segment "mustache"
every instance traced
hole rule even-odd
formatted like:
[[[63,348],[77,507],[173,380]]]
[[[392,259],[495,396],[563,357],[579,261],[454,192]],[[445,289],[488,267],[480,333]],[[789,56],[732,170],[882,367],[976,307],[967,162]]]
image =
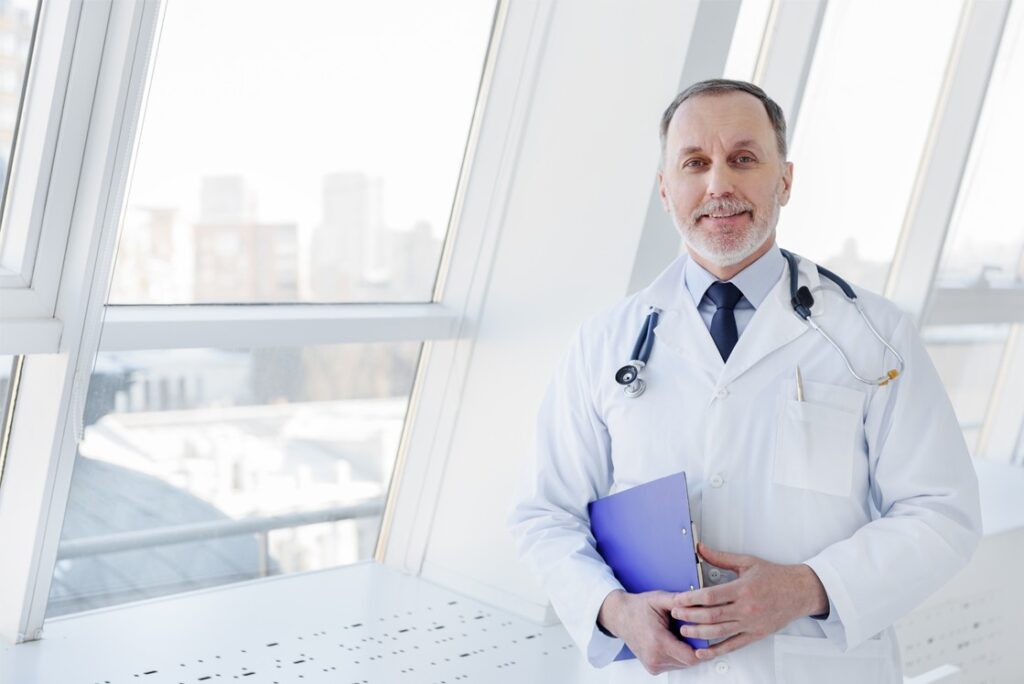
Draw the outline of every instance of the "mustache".
[[[754,209],[753,204],[737,198],[725,197],[727,198],[714,198],[704,203],[691,213],[691,223],[695,223],[701,218],[713,214],[735,214],[750,211],[753,215]]]

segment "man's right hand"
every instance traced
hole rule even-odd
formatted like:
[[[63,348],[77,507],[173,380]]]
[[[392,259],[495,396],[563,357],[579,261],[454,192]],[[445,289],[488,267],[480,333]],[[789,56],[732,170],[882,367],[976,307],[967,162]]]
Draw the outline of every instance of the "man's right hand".
[[[671,631],[671,614],[674,594],[664,591],[655,591],[632,595],[622,590],[615,590],[606,597],[599,611],[598,623],[605,631],[623,640],[649,673],[656,674],[700,664],[692,648],[686,643],[678,639]]]

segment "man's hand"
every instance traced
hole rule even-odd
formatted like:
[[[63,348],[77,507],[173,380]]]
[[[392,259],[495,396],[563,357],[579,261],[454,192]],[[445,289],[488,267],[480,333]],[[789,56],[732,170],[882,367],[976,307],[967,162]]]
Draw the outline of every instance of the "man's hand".
[[[663,591],[656,591],[637,594],[630,594],[617,589],[607,596],[599,611],[598,622],[609,633],[624,640],[633,653],[649,673],[657,674],[699,664],[692,648],[672,634],[669,615],[673,608],[675,594]]]
[[[701,557],[718,567],[736,571],[739,578],[728,583],[695,591],[675,594],[671,614],[675,618],[696,624],[681,626],[680,631],[683,636],[707,639],[726,639],[712,647],[694,651],[698,659],[705,661],[723,655],[776,632],[794,620],[805,616],[821,614],[828,610],[828,600],[823,586],[814,571],[807,565],[780,565],[752,556],[715,551],[699,543],[698,550]]]

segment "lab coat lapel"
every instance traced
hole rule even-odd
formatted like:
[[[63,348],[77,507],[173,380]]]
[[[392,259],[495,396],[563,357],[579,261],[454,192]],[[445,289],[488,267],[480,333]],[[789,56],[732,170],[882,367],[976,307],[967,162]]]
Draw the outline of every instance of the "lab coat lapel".
[[[662,310],[655,331],[655,342],[652,358],[661,345],[696,363],[715,378],[719,376],[724,365],[720,355],[685,285],[683,272],[687,256],[683,255],[677,258],[641,295],[641,300],[648,306],[653,306]]]
[[[730,383],[773,352],[811,330],[807,323],[794,314],[790,301],[789,271],[788,265],[784,268],[781,278],[756,311],[740,337],[725,366],[721,381],[724,385]],[[823,297],[819,295],[820,279],[815,264],[808,259],[799,259],[799,284],[808,286],[815,295],[815,302],[812,308],[812,317],[819,317],[823,312]]]

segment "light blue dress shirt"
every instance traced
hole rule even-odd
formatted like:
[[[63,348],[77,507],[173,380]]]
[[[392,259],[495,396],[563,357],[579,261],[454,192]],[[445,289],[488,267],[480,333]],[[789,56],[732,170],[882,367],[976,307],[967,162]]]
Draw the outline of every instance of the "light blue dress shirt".
[[[730,281],[741,291],[742,295],[734,310],[738,335],[742,336],[745,328],[758,308],[777,283],[784,271],[784,260],[777,245],[773,244],[770,250],[733,277]],[[684,268],[684,278],[685,284],[703,321],[710,331],[711,322],[717,307],[706,294],[708,288],[719,279],[689,257]]]

